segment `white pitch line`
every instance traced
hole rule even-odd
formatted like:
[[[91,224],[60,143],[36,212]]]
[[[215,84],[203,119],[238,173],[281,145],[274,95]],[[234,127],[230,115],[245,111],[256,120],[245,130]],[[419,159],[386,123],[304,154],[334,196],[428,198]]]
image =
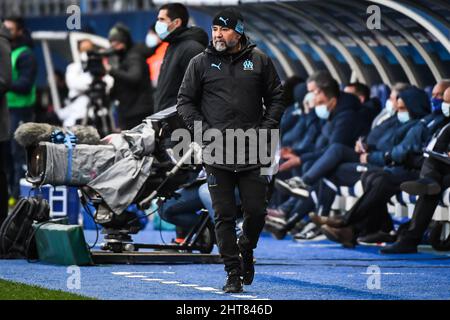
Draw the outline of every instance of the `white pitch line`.
[[[195,287],[193,288],[201,291],[218,291],[218,289],[210,287]]]
[[[145,276],[139,274],[162,274],[160,273],[167,274],[175,274],[175,272],[170,272],[164,271],[162,272],[110,272],[114,275],[124,276],[128,278],[137,278],[142,281],[155,282],[160,282],[163,284],[172,284],[176,285],[180,287],[190,287],[202,291],[209,292],[222,295],[226,293],[218,289],[211,287],[202,287],[198,285],[194,284],[184,284],[178,281],[169,281],[164,279],[158,278],[148,278]],[[232,297],[244,299],[257,300],[271,300],[267,298],[258,298],[257,296],[249,295],[231,295]],[[286,272],[285,274],[291,274]]]
[[[164,281],[164,279],[154,278],[146,278],[144,279],[140,279],[143,281],[150,281],[148,282],[155,281]]]
[[[194,284],[177,284],[177,286],[184,287],[197,287],[200,285]]]

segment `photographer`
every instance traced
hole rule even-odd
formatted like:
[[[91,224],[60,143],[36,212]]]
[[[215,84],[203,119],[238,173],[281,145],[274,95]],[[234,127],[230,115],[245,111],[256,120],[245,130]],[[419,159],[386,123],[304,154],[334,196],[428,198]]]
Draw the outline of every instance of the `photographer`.
[[[118,23],[111,29],[108,37],[112,47],[115,51],[118,57],[118,66],[113,66],[107,59],[103,60],[106,72],[114,78],[114,84],[111,96],[119,101],[118,113],[120,129],[125,130],[130,129],[140,124],[143,119],[153,113],[153,104],[152,89],[146,57],[147,48],[142,45],[133,45],[133,43],[130,32],[125,25]]]
[[[78,44],[78,49],[81,61],[72,63],[67,66],[65,77],[66,83],[69,90],[68,97],[69,100],[65,107],[55,111],[65,127],[73,126],[80,120],[85,119],[89,102],[88,90],[89,90],[93,80],[93,78],[90,72],[85,70],[84,65],[87,61],[88,58],[87,53],[94,50],[94,45],[90,39],[83,39]],[[108,92],[111,88],[114,81],[110,76],[106,75],[102,79],[106,84],[106,91]]]

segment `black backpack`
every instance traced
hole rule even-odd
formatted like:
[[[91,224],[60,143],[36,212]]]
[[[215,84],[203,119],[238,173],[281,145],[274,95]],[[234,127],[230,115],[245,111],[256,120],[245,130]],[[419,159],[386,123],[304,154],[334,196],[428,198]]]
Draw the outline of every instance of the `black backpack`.
[[[37,197],[31,197],[27,198],[21,198],[13,209],[12,213],[8,216],[0,227],[0,258],[5,259],[19,259],[23,258],[32,259],[37,259],[37,251],[34,236],[35,233],[32,226],[34,222],[42,222],[49,221],[50,208],[47,200]]]

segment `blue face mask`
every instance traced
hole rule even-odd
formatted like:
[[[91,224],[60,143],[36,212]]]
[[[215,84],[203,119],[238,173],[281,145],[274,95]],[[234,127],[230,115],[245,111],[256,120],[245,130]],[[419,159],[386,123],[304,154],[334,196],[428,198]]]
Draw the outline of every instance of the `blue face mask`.
[[[399,122],[404,123],[408,122],[410,119],[410,115],[408,111],[404,111],[400,112],[397,112],[397,117],[399,121]]]
[[[157,21],[155,26],[155,30],[161,40],[164,40],[170,33],[170,31],[168,31],[168,24],[160,21]]]
[[[433,98],[432,98],[430,102],[431,102],[432,112],[435,113],[440,113],[441,111],[441,106],[443,102],[443,99]]]
[[[327,120],[329,118],[330,114],[330,113],[328,110],[327,105],[323,104],[322,104],[315,107],[314,108],[316,115],[321,119]]]

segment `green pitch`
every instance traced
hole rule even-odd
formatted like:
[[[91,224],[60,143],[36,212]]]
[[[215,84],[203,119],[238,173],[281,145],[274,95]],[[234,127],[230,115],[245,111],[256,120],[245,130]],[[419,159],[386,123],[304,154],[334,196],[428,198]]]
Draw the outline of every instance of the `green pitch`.
[[[93,300],[92,298],[70,293],[58,290],[54,290],[46,289],[41,287],[28,285],[15,282],[7,281],[0,279],[0,300]]]

